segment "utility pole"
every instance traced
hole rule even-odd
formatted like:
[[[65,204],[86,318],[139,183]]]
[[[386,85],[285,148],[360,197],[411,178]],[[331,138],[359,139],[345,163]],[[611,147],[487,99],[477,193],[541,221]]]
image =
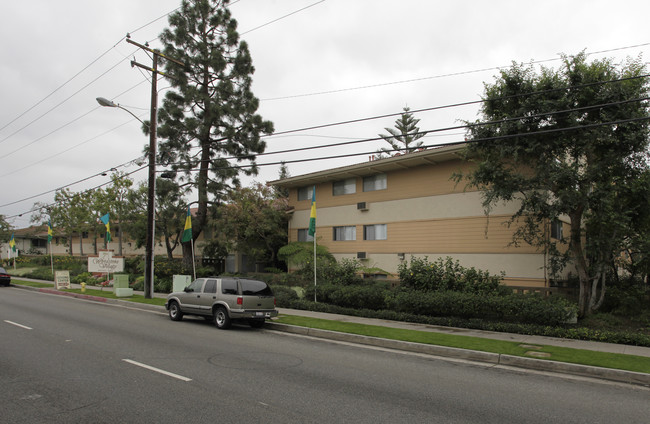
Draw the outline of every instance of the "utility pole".
[[[158,71],[158,61],[160,57],[184,67],[184,63],[169,57],[156,50],[152,49],[147,46],[135,42],[127,35],[127,42],[136,46],[153,54],[153,65],[151,68],[131,60],[131,67],[136,66],[152,72],[151,106],[150,113],[150,123],[149,128],[150,136],[148,156],[148,192],[147,215],[147,238],[145,248],[145,270],[144,293],[145,298],[149,299],[153,298],[154,288],[154,268],[155,234],[155,202],[156,162],[156,139],[157,117],[157,78],[159,74],[166,76],[163,72]]]

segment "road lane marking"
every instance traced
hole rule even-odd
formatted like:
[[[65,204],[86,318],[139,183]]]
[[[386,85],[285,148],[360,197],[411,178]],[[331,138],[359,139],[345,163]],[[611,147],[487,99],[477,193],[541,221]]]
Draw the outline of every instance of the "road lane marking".
[[[192,379],[176,374],[157,368],[138,362],[132,360],[126,359],[122,360],[126,362],[149,370],[181,380],[187,382],[192,381]]]
[[[30,330],[34,329],[33,328],[23,325],[17,323],[12,321],[6,320],[3,321],[5,322],[12,325],[25,329]]]

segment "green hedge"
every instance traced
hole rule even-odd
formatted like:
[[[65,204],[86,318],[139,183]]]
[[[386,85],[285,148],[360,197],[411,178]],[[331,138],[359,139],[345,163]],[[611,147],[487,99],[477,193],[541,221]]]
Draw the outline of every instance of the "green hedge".
[[[564,323],[576,314],[576,307],[562,298],[544,298],[537,296],[520,296],[516,295],[504,296],[486,295],[471,293],[447,291],[429,292],[413,290],[399,290],[387,300],[387,309],[421,315],[445,317],[478,318],[493,320],[544,325],[559,325]]]
[[[497,322],[475,318],[471,319],[454,317],[438,317],[386,310],[378,310],[348,308],[302,299],[296,299],[280,307],[363,317],[450,327],[476,329],[490,331],[564,338],[605,342],[650,347],[650,336],[640,333],[609,331],[597,330],[583,327],[542,325],[505,322]]]

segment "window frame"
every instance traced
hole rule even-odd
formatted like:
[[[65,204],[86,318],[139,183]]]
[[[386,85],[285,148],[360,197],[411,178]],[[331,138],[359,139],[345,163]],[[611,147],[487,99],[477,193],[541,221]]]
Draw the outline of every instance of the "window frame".
[[[313,185],[311,186],[307,186],[299,187],[297,190],[297,200],[299,201],[303,201],[307,200],[311,201],[313,198],[313,193],[314,187]],[[304,192],[306,189],[306,193]]]
[[[335,181],[332,182],[332,196],[338,196],[352,194],[356,194],[356,183],[357,179],[354,177],[344,179]],[[342,188],[342,192],[337,192],[337,188],[340,191]]]
[[[297,241],[300,242],[313,242],[314,238],[314,236],[309,235],[308,231],[310,230],[307,228],[297,229],[298,233],[297,234]],[[304,234],[304,237],[301,237],[301,234]],[[300,239],[303,238],[302,240]]]
[[[363,177],[363,192],[367,192],[383,190],[387,189],[387,173],[381,173]],[[372,185],[369,184],[372,183]]]
[[[363,239],[364,241],[387,240],[387,224],[371,224],[369,225],[364,225],[363,228]],[[377,238],[377,227],[383,227],[383,238]],[[372,229],[372,234],[373,238],[368,238],[369,231],[368,231],[371,227]]]
[[[356,226],[335,226],[333,228],[333,232],[332,241],[356,241]],[[340,238],[340,236],[346,237],[346,231],[351,229],[352,235],[351,233],[352,238]],[[336,237],[338,233],[339,237]]]

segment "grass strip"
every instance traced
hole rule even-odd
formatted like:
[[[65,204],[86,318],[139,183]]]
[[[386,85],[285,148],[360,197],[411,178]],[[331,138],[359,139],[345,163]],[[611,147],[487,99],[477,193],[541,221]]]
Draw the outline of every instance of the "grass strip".
[[[164,306],[166,299],[164,298],[156,298],[148,299],[141,295],[135,294],[130,297],[117,297],[110,289],[104,290],[91,289],[87,288],[83,293],[81,289],[65,289],[59,290],[62,292],[80,294],[110,299],[114,299],[134,302],[136,303],[149,304],[153,305]],[[35,282],[20,280],[12,280],[12,284],[16,284],[38,288],[46,288],[53,289],[53,284]]]
[[[289,315],[279,315],[274,322],[299,326],[388,339],[458,348],[524,357],[531,357],[525,353],[531,349],[522,347],[519,342],[513,342],[467,336],[453,335],[442,333],[394,328],[305,317]],[[544,345],[536,345],[541,348],[535,351],[549,353],[551,357],[543,360],[547,360],[645,373],[650,373],[650,358],[638,356]]]

